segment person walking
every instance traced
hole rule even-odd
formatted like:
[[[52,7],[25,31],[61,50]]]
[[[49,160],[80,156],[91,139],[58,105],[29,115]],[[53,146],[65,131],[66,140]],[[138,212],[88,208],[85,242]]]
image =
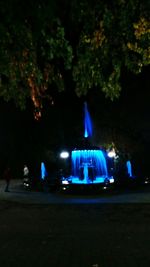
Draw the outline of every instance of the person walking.
[[[7,167],[4,172],[3,176],[6,182],[5,190],[3,191],[8,192],[9,192],[9,188],[10,182],[12,178],[11,170],[10,167]]]
[[[25,163],[23,170],[23,183],[24,187],[29,187],[29,169],[27,165]]]
[[[24,166],[23,172],[24,178],[29,178],[29,170],[26,164]]]

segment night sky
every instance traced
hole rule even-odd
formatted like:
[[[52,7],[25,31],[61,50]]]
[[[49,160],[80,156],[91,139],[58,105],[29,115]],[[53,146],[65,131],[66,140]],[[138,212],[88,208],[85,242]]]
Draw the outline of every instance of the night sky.
[[[102,146],[107,143],[115,142],[116,146],[120,149],[137,156],[144,166],[149,164],[147,156],[150,148],[150,127],[149,120],[150,112],[149,107],[150,91],[148,90],[149,82],[149,68],[146,68],[141,74],[137,76],[125,72],[122,78],[122,90],[120,98],[112,102],[108,99],[98,90],[93,90],[85,97],[78,98],[70,89],[63,93],[55,95],[55,103],[52,107],[47,101],[43,110],[43,115],[41,121],[34,121],[32,105],[29,103],[26,110],[22,111],[12,102],[5,103],[1,98],[0,103],[0,118],[1,130],[0,135],[1,157],[1,169],[7,160],[14,164],[14,169],[21,168],[24,162],[37,163],[44,159],[48,160],[52,151],[59,151],[64,148],[75,147],[83,138],[83,102],[87,101],[93,125],[93,136],[90,142],[94,145]]]

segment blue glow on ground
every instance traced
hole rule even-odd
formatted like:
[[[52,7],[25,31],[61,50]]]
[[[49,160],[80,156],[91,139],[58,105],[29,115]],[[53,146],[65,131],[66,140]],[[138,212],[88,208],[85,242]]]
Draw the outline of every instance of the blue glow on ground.
[[[72,163],[72,176],[70,176],[72,183],[84,184],[95,183],[103,183],[106,178],[108,178],[108,173],[107,169],[106,160],[101,150],[74,150],[71,155]]]
[[[131,162],[129,159],[126,163],[127,170],[129,177],[133,177],[132,173],[132,169]]]
[[[92,125],[90,115],[87,108],[87,103],[84,103],[84,137],[86,138],[92,136]]]

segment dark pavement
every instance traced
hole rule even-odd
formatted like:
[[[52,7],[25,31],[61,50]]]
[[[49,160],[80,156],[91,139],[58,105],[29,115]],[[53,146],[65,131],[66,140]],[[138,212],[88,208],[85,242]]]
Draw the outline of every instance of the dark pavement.
[[[115,191],[109,192],[105,192],[97,194],[90,194],[86,195],[78,194],[79,195],[71,194],[66,194],[58,192],[51,193],[47,192],[38,192],[25,190],[22,185],[22,180],[17,179],[11,181],[9,189],[10,189],[10,192],[4,192],[5,185],[5,181],[1,180],[0,181],[0,199],[22,203],[35,204],[85,204],[108,203],[146,203],[150,203],[150,185],[144,188],[146,189],[136,190],[126,190],[120,191],[118,189],[116,194]]]
[[[11,192],[7,193],[3,192],[4,185],[1,181],[0,195],[0,266],[8,267],[23,267],[27,266],[46,267],[46,266],[55,267],[146,267],[150,266],[150,203],[129,202],[129,197],[127,202],[112,202],[110,201],[122,195],[102,196],[67,196],[60,194],[56,194],[29,192],[20,189],[20,180],[12,183],[10,189]],[[136,195],[140,195],[140,199],[144,199],[144,191]],[[127,194],[133,199],[134,194]],[[145,192],[148,198],[150,192]],[[108,198],[109,202],[103,200]],[[53,201],[48,200],[53,198]]]

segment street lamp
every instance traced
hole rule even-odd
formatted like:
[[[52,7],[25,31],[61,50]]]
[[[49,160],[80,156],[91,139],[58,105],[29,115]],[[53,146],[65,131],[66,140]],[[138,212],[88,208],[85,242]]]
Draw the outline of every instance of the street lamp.
[[[60,157],[64,159],[67,159],[69,156],[69,152],[65,151],[63,151],[60,153]]]
[[[107,155],[109,156],[107,157],[114,158],[116,157],[116,153],[114,147],[113,149],[109,151]]]

